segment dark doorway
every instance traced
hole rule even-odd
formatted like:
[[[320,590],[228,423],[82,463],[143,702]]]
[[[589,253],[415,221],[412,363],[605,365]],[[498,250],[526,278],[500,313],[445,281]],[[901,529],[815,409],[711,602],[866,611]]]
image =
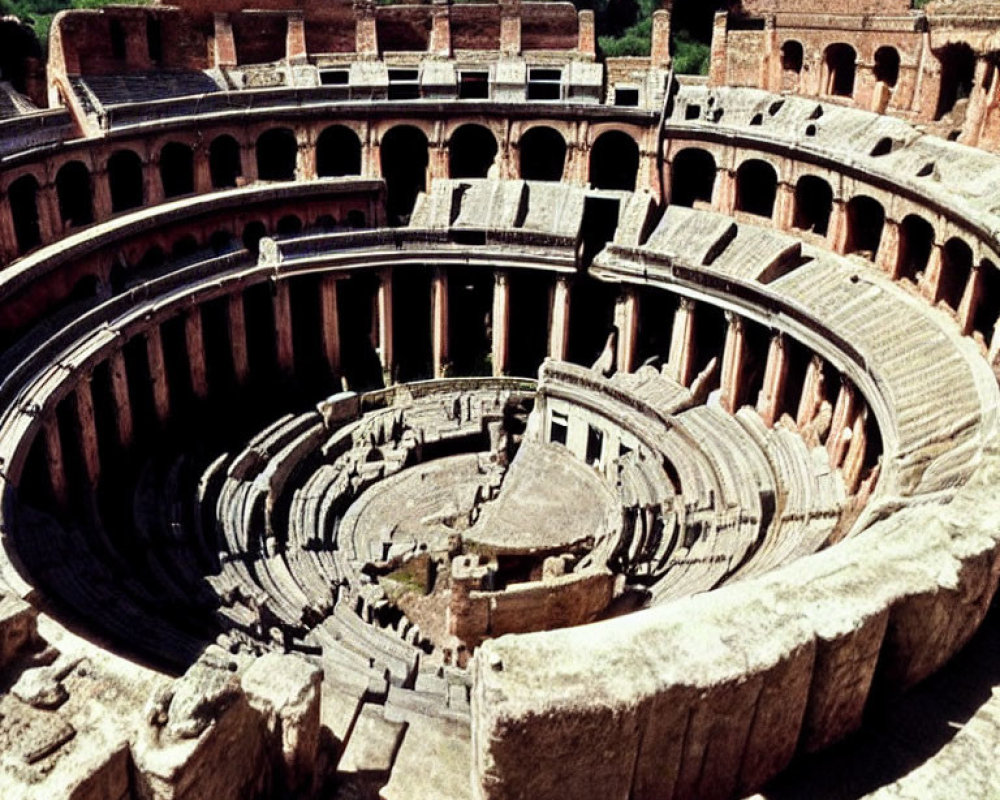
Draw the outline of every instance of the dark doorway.
[[[425,190],[428,159],[428,144],[426,136],[420,129],[412,126],[402,125],[393,128],[383,137],[380,148],[381,170],[387,186],[387,212],[390,225],[406,225],[419,193]]]
[[[714,157],[707,151],[694,148],[679,151],[674,157],[671,166],[671,204],[693,208],[696,203],[711,204],[717,169]]]
[[[297,151],[297,144],[293,130],[280,128],[266,131],[257,139],[256,148],[258,179],[272,181],[289,181],[295,179]]]
[[[109,158],[107,171],[113,212],[118,212],[142,206],[144,202],[144,189],[142,163],[140,158],[135,152],[128,150],[119,150]]]
[[[210,169],[211,179],[213,188],[231,188],[237,186],[237,180],[242,174],[242,169],[239,143],[230,135],[221,135],[212,141],[209,149]]]
[[[62,166],[56,176],[56,187],[61,219],[66,226],[75,227],[93,223],[92,193],[90,173],[85,165],[79,161],[71,161]]]
[[[454,178],[486,178],[496,156],[498,148],[496,139],[489,129],[481,125],[467,124],[456,129],[450,138],[449,147],[449,177]]]
[[[348,127],[341,125],[335,125],[327,128],[320,134],[316,146],[317,171],[318,177],[335,177],[361,174],[361,143],[356,133]]]
[[[548,181],[560,181],[563,175],[566,155],[566,143],[562,135],[554,129],[547,127],[533,127],[521,137],[519,144],[521,178],[525,180]]]
[[[590,155],[590,184],[597,189],[634,191],[639,165],[639,146],[632,137],[620,131],[609,131],[600,135],[594,143]]]

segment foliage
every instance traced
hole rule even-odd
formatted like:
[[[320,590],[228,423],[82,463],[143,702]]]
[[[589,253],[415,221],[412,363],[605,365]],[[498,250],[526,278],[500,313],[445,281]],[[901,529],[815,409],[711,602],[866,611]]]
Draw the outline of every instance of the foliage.
[[[606,57],[649,56],[651,48],[652,14],[660,5],[658,0],[592,0],[598,34],[599,51]],[[674,70],[679,73],[694,74],[707,74],[710,56],[710,46],[689,33],[687,29],[674,31],[672,45]],[[577,1],[577,7],[584,7],[586,3]]]
[[[711,49],[709,45],[695,39],[685,30],[680,30],[673,35],[673,66],[676,73],[683,74],[699,74],[704,75],[708,73]]]

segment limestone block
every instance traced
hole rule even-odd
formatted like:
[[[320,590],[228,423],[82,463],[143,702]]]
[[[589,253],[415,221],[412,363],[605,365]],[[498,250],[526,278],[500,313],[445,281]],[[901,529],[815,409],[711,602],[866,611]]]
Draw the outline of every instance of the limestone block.
[[[497,63],[494,79],[492,95],[493,99],[498,102],[524,102],[526,98],[527,68],[525,61],[516,59],[503,59]]]
[[[457,75],[454,62],[446,61],[434,61],[428,60],[423,63],[420,74],[421,95],[426,98],[454,98],[457,94]]]
[[[346,746],[338,766],[338,772],[347,774],[356,773],[389,776],[407,726],[406,722],[392,722],[385,718],[381,707],[368,703],[363,706],[348,739]]]
[[[17,597],[10,595],[2,595],[0,599],[0,670],[25,647],[37,638],[37,620],[38,612],[33,606]]]
[[[604,66],[600,63],[590,63],[574,61],[569,63],[568,76],[568,97],[579,102],[586,102],[595,103],[599,102],[603,90]]]
[[[242,685],[251,706],[263,717],[267,732],[273,743],[279,745],[284,766],[285,786],[293,790],[299,790],[309,785],[313,778],[313,768],[319,745],[321,683],[323,670],[300,656],[269,653],[256,660],[242,676]]]
[[[356,61],[351,64],[349,74],[349,83],[353,97],[384,97],[388,89],[388,67],[383,61]]]

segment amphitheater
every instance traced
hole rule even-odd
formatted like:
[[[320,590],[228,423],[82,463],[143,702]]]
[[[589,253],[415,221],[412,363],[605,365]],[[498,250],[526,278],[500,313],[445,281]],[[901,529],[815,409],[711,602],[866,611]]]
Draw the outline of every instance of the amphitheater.
[[[185,1],[60,12],[44,51],[29,27],[7,16],[0,29],[0,797],[80,800],[289,798],[408,799],[1000,798],[1000,622],[989,611],[1000,575],[1000,3],[942,0],[914,10],[908,0],[799,0],[747,0],[715,15],[708,78],[673,73],[669,3],[653,14],[650,54],[616,59],[598,54],[594,13],[565,2],[426,3]]]

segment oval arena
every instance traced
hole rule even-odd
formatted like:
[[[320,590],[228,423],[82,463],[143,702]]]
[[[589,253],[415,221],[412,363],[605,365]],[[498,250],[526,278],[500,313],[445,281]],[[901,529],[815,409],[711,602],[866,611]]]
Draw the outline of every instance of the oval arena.
[[[563,2],[431,3],[181,3],[60,12],[44,53],[28,25],[4,17],[0,83],[0,780],[3,797],[100,799],[291,798],[498,800],[510,798],[993,797],[1000,745],[993,599],[1000,573],[998,410],[1000,347],[1000,7],[992,3],[853,0],[836,14],[813,0],[749,0],[715,15],[708,78],[674,74],[669,3],[652,13],[649,55],[605,58],[598,52],[594,13]]]

